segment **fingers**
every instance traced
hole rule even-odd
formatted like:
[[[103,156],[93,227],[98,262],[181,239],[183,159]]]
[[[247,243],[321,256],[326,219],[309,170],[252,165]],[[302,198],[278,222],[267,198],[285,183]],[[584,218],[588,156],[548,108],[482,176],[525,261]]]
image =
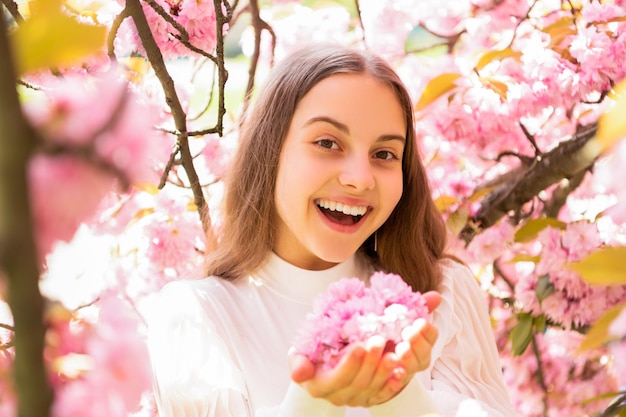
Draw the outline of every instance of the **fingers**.
[[[345,354],[334,368],[328,370],[318,369],[314,378],[307,380],[302,383],[313,397],[330,399],[336,391],[349,386],[361,369],[366,353],[364,347],[360,345],[356,345]]]
[[[438,329],[430,323],[423,319],[417,319],[413,325],[409,326],[403,330],[402,335],[403,341],[396,346],[396,352],[400,358],[400,362],[411,375],[417,372],[422,371],[428,368],[430,364],[432,348],[435,344],[438,337]]]
[[[427,306],[430,313],[432,313],[441,303],[442,299],[441,294],[435,291],[429,291],[422,294],[426,301],[426,306]]]
[[[423,319],[419,319],[402,331],[402,341],[395,346],[395,351],[385,352],[385,338],[376,335],[363,344],[355,345],[348,350],[333,369],[316,368],[305,356],[290,351],[289,362],[292,379],[302,385],[314,398],[323,398],[338,406],[360,406],[367,407],[385,402],[397,395],[408,383],[416,373],[427,369],[430,365],[432,349],[438,337],[438,332],[435,326]],[[435,307],[440,299],[437,294],[431,298]]]
[[[306,381],[302,384],[313,397],[326,399],[333,404],[339,406],[347,405],[355,407],[360,406],[366,407],[375,404],[371,402],[373,397],[380,398],[382,389],[394,374],[394,370],[400,366],[397,355],[392,352],[385,353],[386,340],[380,336],[374,336],[367,341],[365,345],[357,346],[346,354],[333,370],[319,370],[316,374],[314,379]],[[386,400],[396,393],[387,393],[382,396]],[[386,392],[392,390],[388,388]]]
[[[301,383],[305,381],[314,377],[316,371],[315,366],[306,356],[299,354],[295,353],[295,350],[293,348],[289,350],[288,356],[289,366],[291,373],[291,379],[297,383]]]
[[[384,357],[384,352],[386,341],[382,336],[374,336],[367,341],[366,346],[366,354],[361,368],[355,377],[350,386],[336,392],[337,396],[346,400],[345,403],[350,406],[366,406],[370,397],[381,389],[397,364],[396,361],[391,361]]]

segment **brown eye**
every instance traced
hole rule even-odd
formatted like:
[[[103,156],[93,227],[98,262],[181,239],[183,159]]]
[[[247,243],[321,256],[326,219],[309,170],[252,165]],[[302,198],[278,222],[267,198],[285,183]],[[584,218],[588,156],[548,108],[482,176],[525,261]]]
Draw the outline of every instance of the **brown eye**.
[[[316,140],[315,144],[320,147],[327,149],[338,149],[338,146],[335,141],[334,141],[330,139],[321,139],[317,141]]]
[[[397,160],[398,158],[394,153],[386,150],[382,150],[384,151],[379,151],[374,154],[374,157],[377,159],[390,160],[395,159]]]

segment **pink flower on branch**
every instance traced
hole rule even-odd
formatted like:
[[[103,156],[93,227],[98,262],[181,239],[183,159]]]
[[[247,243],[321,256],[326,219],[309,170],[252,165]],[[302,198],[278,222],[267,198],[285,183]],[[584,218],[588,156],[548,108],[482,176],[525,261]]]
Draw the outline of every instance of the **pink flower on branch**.
[[[369,286],[357,278],[344,278],[330,285],[325,293],[319,295],[314,302],[312,311],[307,317],[294,343],[296,351],[306,356],[315,364],[324,368],[331,368],[336,365],[349,346],[367,341],[371,336],[381,336],[387,340],[387,349],[391,349],[402,340],[401,331],[418,319],[428,317],[429,312],[424,298],[421,293],[415,292],[397,275],[380,272],[376,272],[370,277]]]
[[[147,2],[142,2],[142,6],[153,36],[163,55],[167,59],[190,56],[197,56],[197,52],[183,43],[181,39],[185,40],[192,48],[198,49],[206,53],[211,53],[215,49],[217,36],[216,29],[216,15],[213,1],[207,0],[154,0],[155,8]],[[134,23],[130,22],[122,26],[123,34],[133,46],[134,52],[146,55]]]

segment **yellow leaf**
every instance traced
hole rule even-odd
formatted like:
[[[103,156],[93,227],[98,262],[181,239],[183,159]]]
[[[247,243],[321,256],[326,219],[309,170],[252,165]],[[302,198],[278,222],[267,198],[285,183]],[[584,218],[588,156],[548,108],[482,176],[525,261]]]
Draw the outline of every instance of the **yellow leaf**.
[[[160,191],[160,190],[156,184],[150,183],[147,183],[139,185],[135,187],[141,191],[142,191],[152,195],[157,195]]]
[[[621,246],[617,247],[608,247],[595,251],[580,261],[568,263],[569,267],[580,274],[585,281],[593,285],[613,285],[626,284],[626,246]]]
[[[594,324],[589,330],[579,346],[578,351],[579,353],[583,351],[600,347],[610,340],[610,337],[608,329],[615,318],[620,314],[622,310],[626,308],[626,301],[614,306],[603,314]]]
[[[519,254],[515,256],[508,262],[510,263],[523,262],[527,262],[538,263],[541,259],[541,257],[537,255],[521,254]]]
[[[507,91],[508,93],[508,88],[507,84],[501,81],[495,80],[494,78],[486,77],[479,78],[485,87],[489,88],[498,94],[502,99],[506,99]]]
[[[444,195],[437,197],[434,201],[435,205],[440,212],[444,211],[451,206],[459,202],[459,201],[456,197],[445,195]]]
[[[510,47],[502,50],[493,50],[485,52],[479,59],[475,68],[478,72],[480,70],[490,63],[495,60],[502,60],[508,57],[511,57],[517,59],[521,56],[521,52],[517,51],[513,51]]]
[[[474,193],[467,199],[472,202],[477,202],[497,188],[498,187],[492,186],[486,186],[482,187],[482,186],[478,188],[474,191]]]
[[[615,88],[610,97],[615,100],[613,107],[601,116],[599,121],[597,134],[593,140],[599,143],[603,150],[607,150],[620,140],[626,137],[626,117],[623,116],[626,114],[626,80],[622,80]]]
[[[416,105],[416,110],[421,111],[444,94],[456,88],[455,81],[462,75],[457,73],[442,73],[429,81]]]
[[[106,40],[106,27],[84,24],[63,12],[58,1],[39,0],[33,8],[33,15],[22,23],[17,28],[10,36],[17,75],[44,68],[61,67],[79,64],[83,58],[103,48]]]
[[[517,230],[514,239],[515,242],[522,243],[527,242],[532,240],[536,237],[538,233],[547,227],[553,227],[558,228],[563,230],[566,226],[566,224],[554,218],[539,218],[530,220],[525,224]]]
[[[147,73],[150,67],[149,63],[145,58],[141,57],[123,57],[118,59],[118,62],[124,65],[127,70],[126,75],[129,81],[136,83],[140,83],[145,74]]]
[[[551,41],[549,47],[553,49],[561,43],[567,36],[575,35],[577,31],[573,17],[563,17],[552,24],[542,29],[543,32],[551,36]]]

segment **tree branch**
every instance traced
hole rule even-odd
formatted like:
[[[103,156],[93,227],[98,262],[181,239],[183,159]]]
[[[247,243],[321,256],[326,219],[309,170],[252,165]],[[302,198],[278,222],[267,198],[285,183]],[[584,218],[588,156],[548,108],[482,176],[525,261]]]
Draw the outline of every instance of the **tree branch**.
[[[568,180],[563,180],[553,192],[551,198],[545,202],[543,212],[545,216],[555,218],[557,217],[561,209],[565,204],[569,195],[581,184],[585,176],[589,170],[587,169],[581,171]]]
[[[161,84],[177,130],[177,142],[183,167],[187,175],[194,197],[194,202],[197,208],[208,245],[212,245],[215,240],[208,208],[198,176],[193,163],[193,159],[190,152],[187,131],[186,115],[183,109],[175,89],[174,82],[169,73],[160,50],[153,36],[139,0],[127,0],[126,6],[134,22],[143,46],[154,71]]]
[[[49,415],[53,394],[49,385],[43,355],[45,328],[43,322],[44,301],[39,290],[39,272],[28,190],[27,169],[28,160],[40,141],[36,133],[24,118],[18,99],[16,87],[16,75],[13,68],[5,20],[0,18],[0,269],[4,270],[9,281],[8,301],[13,315],[15,332],[13,340],[15,348],[14,376],[18,403],[18,417],[44,417]]]
[[[504,174],[509,177],[484,198],[477,213],[468,219],[466,226],[461,230],[459,237],[468,243],[481,231],[493,225],[504,216],[512,212],[519,212],[524,204],[530,201],[542,190],[565,179],[570,179],[582,171],[589,169],[594,163],[597,156],[590,157],[583,150],[585,144],[594,137],[597,131],[597,122],[579,128],[572,138],[562,142],[554,149],[535,159],[534,163],[528,166],[524,165]]]
[[[218,74],[218,109],[216,127],[218,133],[221,137],[223,133],[223,118],[226,112],[225,105],[225,85],[228,77],[228,73],[225,66],[224,41],[224,29],[228,24],[233,11],[229,11],[226,16],[222,13],[222,0],[214,0],[214,4],[216,16],[216,62]]]

